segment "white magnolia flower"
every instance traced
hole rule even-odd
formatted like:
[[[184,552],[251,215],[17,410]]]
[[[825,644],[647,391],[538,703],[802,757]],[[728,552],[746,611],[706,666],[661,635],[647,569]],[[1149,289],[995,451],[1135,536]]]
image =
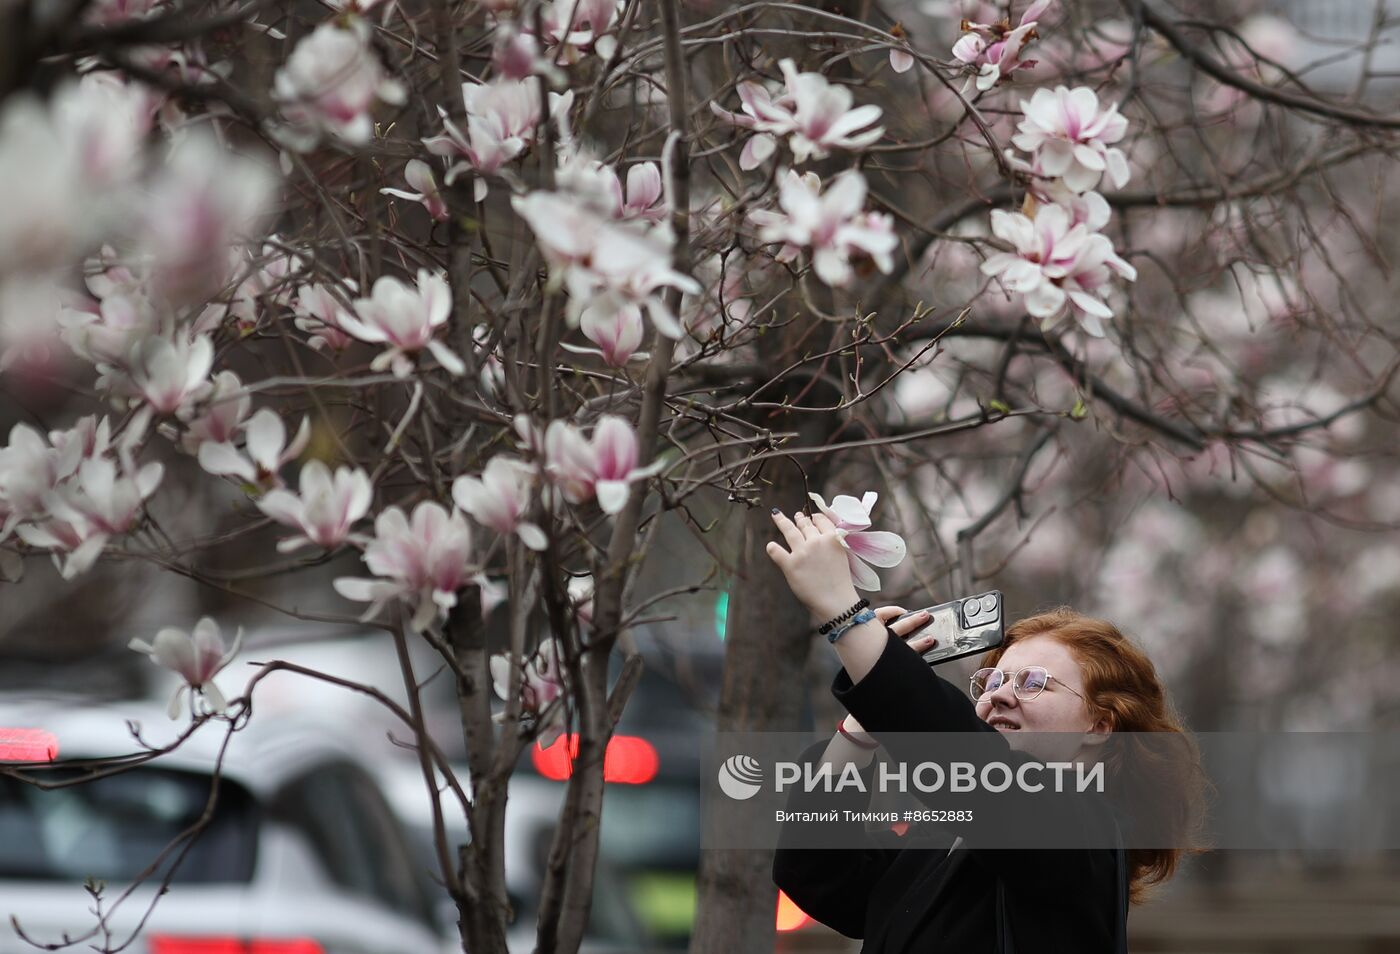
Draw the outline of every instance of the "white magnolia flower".
[[[628,498],[631,484],[659,472],[664,467],[665,461],[655,460],[646,467],[637,467],[638,447],[635,432],[625,419],[605,414],[598,421],[590,441],[576,427],[563,420],[551,421],[545,433],[546,471],[570,503],[580,503],[595,496],[602,511],[612,515],[621,512]]]
[[[520,687],[522,711],[536,717],[546,716],[549,720],[539,726],[538,744],[544,749],[552,745],[565,726],[565,713],[562,699],[565,693],[565,681],[561,647],[557,638],[549,638],[542,642],[535,656],[523,666]],[[488,664],[496,694],[503,700],[508,700],[513,657],[508,654],[492,654]],[[499,722],[505,717],[503,711],[493,716],[493,720]]]
[[[129,374],[134,388],[141,399],[159,414],[168,415],[181,411],[208,392],[208,377],[214,358],[213,343],[206,335],[190,338],[178,334],[172,338],[158,335],[150,336],[136,345],[130,356]]]
[[[251,410],[251,397],[245,390],[238,376],[233,371],[220,371],[214,378],[211,386],[203,396],[198,413],[188,410],[181,417],[189,420],[180,445],[187,453],[197,454],[199,447],[206,442],[231,444],[241,430]]]
[[[313,459],[304,465],[300,474],[300,493],[295,494],[283,489],[273,489],[257,500],[257,506],[272,519],[300,530],[300,535],[280,540],[277,546],[278,552],[288,552],[307,545],[316,545],[328,550],[337,547],[348,538],[352,525],[368,513],[372,498],[372,487],[369,477],[362,468],[339,467],[333,475],[325,464]]]
[[[239,650],[243,635],[241,628],[237,631],[232,648],[226,652],[220,628],[212,618],[202,617],[190,633],[171,627],[161,629],[150,643],[140,639],[132,639],[128,648],[147,654],[154,663],[179,675],[185,681],[173,695],[168,708],[170,719],[179,718],[185,695],[189,694],[191,715],[195,714],[195,697],[202,697],[211,712],[222,713],[228,704],[213,680],[214,676],[229,664]]]
[[[341,301],[358,291],[358,285],[352,280],[346,280],[344,290],[339,297],[327,286],[320,283],[302,286],[293,307],[296,328],[310,334],[308,345],[317,350],[327,349],[338,353],[351,345],[355,339],[344,330],[346,320],[354,320],[353,312]]]
[[[343,331],[359,340],[389,346],[371,362],[371,369],[381,370],[389,366],[396,377],[407,377],[413,369],[413,356],[424,350],[429,351],[450,374],[459,375],[465,372],[465,363],[433,334],[446,325],[452,306],[452,294],[444,278],[425,269],[419,269],[416,287],[411,287],[392,276],[381,276],[372,287],[370,297],[355,300],[356,317],[344,317],[339,320]]]
[[[863,175],[854,169],[837,174],[830,187],[823,194],[820,181],[814,173],[800,175],[789,169],[780,186],[779,201],[782,212],[759,210],[749,215],[760,228],[759,237],[766,242],[782,242],[785,246],[779,261],[791,260],[801,248],[811,249],[814,268],[819,278],[828,285],[845,286],[855,276],[850,263],[851,254],[868,255],[882,272],[889,273],[893,267],[892,254],[898,244],[890,215],[862,211],[867,187]]]
[[[405,179],[409,186],[418,191],[411,192],[390,188],[381,188],[380,193],[409,200],[420,202],[435,221],[446,221],[449,216],[446,200],[438,186],[430,166],[421,160],[412,159],[405,165]]]
[[[819,72],[799,72],[791,59],[783,59],[779,64],[785,80],[785,91],[776,98],[763,86],[750,82],[739,83],[738,88],[743,114],[731,113],[711,102],[711,109],[715,114],[740,127],[752,129],[758,134],[745,146],[740,162],[743,169],[755,168],[774,151],[773,137],[787,137],[795,162],[826,158],[832,149],[861,150],[877,141],[884,133],[883,127],[874,125],[883,113],[879,106],[871,105],[852,108],[853,98],[849,88],[829,83]]]
[[[343,28],[334,21],[327,21],[301,40],[274,77],[274,96],[281,102],[283,113],[295,128],[289,145],[304,149],[315,143],[321,132],[329,133],[353,145],[363,145],[370,140],[373,130],[370,112],[376,100],[395,105],[405,102],[406,92],[402,85],[386,76],[379,59],[369,45],[367,32],[352,28]]]
[[[836,495],[829,507],[821,495],[814,493],[808,494],[820,511],[830,519],[841,534],[842,544],[845,548],[854,586],[866,590],[878,590],[882,583],[870,564],[880,567],[895,567],[902,561],[906,554],[906,544],[900,535],[887,531],[872,531],[870,514],[879,496],[871,490],[858,499],[848,495]]]
[[[1017,27],[1012,29],[1007,19],[991,23],[962,22],[963,35],[953,47],[952,53],[955,58],[976,69],[975,84],[977,89],[986,91],[1018,69],[1033,67],[1037,61],[1023,58],[1026,48],[1038,37],[1037,22],[1053,0],[1034,0],[1023,13]],[[968,84],[964,84],[963,94],[968,93]]]
[[[257,487],[268,487],[281,484],[279,473],[284,465],[300,455],[310,439],[310,420],[304,417],[291,443],[287,443],[285,427],[280,415],[264,407],[252,416],[245,429],[245,449],[242,453],[230,442],[204,442],[198,448],[198,462],[206,472],[216,475],[234,475]]]
[[[1070,314],[1090,335],[1103,336],[1102,319],[1112,317],[1112,312],[1103,301],[1113,274],[1132,282],[1136,277],[1135,269],[1115,253],[1111,242],[1105,235],[1089,232],[1084,223],[1073,224],[1070,212],[1060,205],[1041,205],[1033,221],[1023,214],[994,209],[991,220],[994,234],[1014,246],[1014,251],[994,253],[980,266],[983,274],[999,276],[1007,290],[1022,294],[1027,312],[1040,319],[1044,329]]]
[[[1025,118],[1018,125],[1018,133],[1011,138],[1016,147],[1032,155],[1043,175],[1061,178],[1072,192],[1083,192],[1096,188],[1105,170],[1116,186],[1121,187],[1129,181],[1130,171],[1122,150],[1111,147],[1126,135],[1128,121],[1118,113],[1115,104],[1100,110],[1098,98],[1092,89],[1081,87],[1072,90],[1060,85],[1053,91],[1039,88],[1029,100],[1020,103]]]
[[[455,503],[482,524],[502,535],[517,534],[528,547],[535,550],[545,550],[548,540],[539,526],[524,519],[530,505],[530,493],[535,477],[534,468],[519,459],[498,455],[488,462],[481,477],[461,476],[454,481],[452,493]]]
[[[457,604],[457,590],[473,580],[476,571],[471,564],[471,537],[469,527],[459,511],[450,513],[434,501],[423,501],[414,508],[411,519],[398,507],[392,506],[381,512],[375,522],[376,537],[365,548],[364,561],[376,578],[339,578],[334,581],[335,590],[347,599],[372,603],[362,619],[372,618],[389,599],[402,599],[413,609],[412,628],[419,633]]]

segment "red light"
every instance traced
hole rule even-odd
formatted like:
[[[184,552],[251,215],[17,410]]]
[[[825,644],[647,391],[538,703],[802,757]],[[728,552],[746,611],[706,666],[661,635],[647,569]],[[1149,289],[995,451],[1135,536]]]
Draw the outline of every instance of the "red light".
[[[780,932],[788,932],[800,928],[812,920],[809,916],[790,899],[785,892],[779,890],[776,919],[776,929]]]
[[[910,827],[908,822],[902,821],[896,821],[889,826],[899,837],[903,837]]]
[[[182,937],[157,935],[152,937],[150,941],[151,954],[247,954],[245,944],[237,938],[229,937]]]
[[[59,748],[57,738],[54,734],[43,730],[31,728],[0,728],[0,761],[9,762],[52,762],[57,756]]]
[[[645,739],[633,736],[615,736],[609,741],[604,760],[604,781],[623,784],[644,784],[654,779],[659,767],[659,757],[654,747]],[[578,752],[578,735],[571,733],[560,737],[546,749],[537,745],[531,748],[532,761],[537,771],[544,777],[558,781],[566,780],[571,774],[572,763]]]
[[[157,935],[151,938],[150,946],[151,954],[324,954],[323,946],[311,939],[303,938],[270,940],[258,939],[246,940],[234,937],[190,937]]]

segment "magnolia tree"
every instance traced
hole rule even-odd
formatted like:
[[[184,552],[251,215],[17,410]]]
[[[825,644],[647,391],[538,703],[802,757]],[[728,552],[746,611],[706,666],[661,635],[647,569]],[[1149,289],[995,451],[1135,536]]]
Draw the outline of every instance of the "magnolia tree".
[[[0,453],[0,567],[14,588],[75,584],[110,561],[140,561],[301,619],[369,622],[398,645],[411,705],[392,708],[414,740],[435,819],[437,861],[472,954],[505,950],[504,809],[511,772],[527,745],[567,744],[575,756],[539,902],[538,950],[579,949],[598,855],[605,747],[642,665],[627,630],[663,600],[710,584],[696,577],[644,594],[634,584],[663,517],[689,526],[731,588],[721,729],[794,728],[811,631],[765,553],[771,506],[820,508],[843,530],[855,585],[887,599],[942,600],[995,582],[1035,603],[1067,596],[1119,619],[1181,672],[1221,668],[1209,627],[1227,618],[1265,650],[1250,664],[1286,670],[1315,606],[1353,619],[1387,591],[1384,571],[1307,594],[1305,544],[1346,552],[1333,526],[1388,527],[1400,511],[1387,482],[1395,346],[1384,319],[1392,117],[1372,109],[1369,55],[1344,87],[1310,82],[1297,33],[1244,4],[1223,22],[1209,6],[943,2],[896,6],[610,0],[355,0],[322,4],[0,0],[0,363],[15,422]],[[183,677],[170,715],[234,729],[250,715],[260,677],[290,664],[269,663],[231,700],[215,680],[233,656],[218,622],[179,620],[130,646]],[[766,857],[712,851],[702,865],[695,948],[771,950],[773,897]],[[454,677],[469,778],[458,780],[426,728],[407,647],[427,643]],[[309,609],[256,590],[257,578],[316,578],[327,563],[341,569]],[[247,557],[237,575],[208,573],[199,555],[215,546]],[[506,645],[489,644],[482,611],[506,604]],[[472,840],[450,845],[444,814],[465,812]],[[703,525],[691,508],[720,500],[724,526]]]

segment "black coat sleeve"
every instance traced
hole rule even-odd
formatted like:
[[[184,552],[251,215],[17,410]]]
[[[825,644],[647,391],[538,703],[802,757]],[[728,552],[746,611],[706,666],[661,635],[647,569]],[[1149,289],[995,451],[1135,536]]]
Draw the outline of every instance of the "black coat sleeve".
[[[966,692],[941,677],[899,636],[886,625],[887,642],[874,667],[856,684],[842,668],[832,683],[832,694],[860,723],[865,730],[881,741],[891,758],[915,764],[930,757],[926,739],[916,738],[915,733],[986,732],[997,758],[1015,767],[1034,759],[1012,748],[1002,735],[977,717],[974,703]],[[1095,800],[1018,792],[1014,786],[1003,797],[997,823],[1002,833],[1018,824],[1070,826],[1059,831],[1080,831],[1096,833],[1095,838],[1103,845],[1105,826],[1110,824]],[[1077,869],[1112,851],[1096,852],[1094,859],[1079,851],[1035,850],[1015,851],[1015,865],[1008,849],[977,849],[976,827],[956,830],[967,837],[967,849],[979,857],[990,851],[986,859],[993,870],[1001,871],[1009,882],[1045,878],[1052,869],[1062,874],[1081,873]],[[922,792],[911,786],[910,792],[935,809],[950,807],[945,794]],[[1024,799],[1024,806],[1011,805],[1012,799]]]
[[[879,839],[865,833],[862,824],[844,825],[842,830],[851,843],[845,847],[819,848],[798,848],[803,822],[783,822],[773,864],[773,882],[809,916],[848,937],[863,938],[871,890],[889,868],[900,851],[897,846],[883,847]],[[806,793],[800,784],[790,789],[786,808],[789,812],[842,810],[857,811],[867,810],[875,767],[873,763],[861,772],[866,792]],[[804,765],[818,762],[828,743],[824,740],[805,749],[798,761]]]

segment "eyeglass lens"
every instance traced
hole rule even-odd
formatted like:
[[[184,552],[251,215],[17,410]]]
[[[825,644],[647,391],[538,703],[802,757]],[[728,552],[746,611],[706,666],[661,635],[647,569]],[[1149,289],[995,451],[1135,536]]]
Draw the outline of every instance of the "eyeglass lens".
[[[1034,697],[1042,691],[1048,681],[1048,673],[1043,667],[1027,667],[1016,672],[1013,690],[1018,697]],[[979,698],[986,693],[994,692],[1001,687],[1004,679],[1004,671],[997,669],[980,670],[973,675],[972,684],[974,698]]]

